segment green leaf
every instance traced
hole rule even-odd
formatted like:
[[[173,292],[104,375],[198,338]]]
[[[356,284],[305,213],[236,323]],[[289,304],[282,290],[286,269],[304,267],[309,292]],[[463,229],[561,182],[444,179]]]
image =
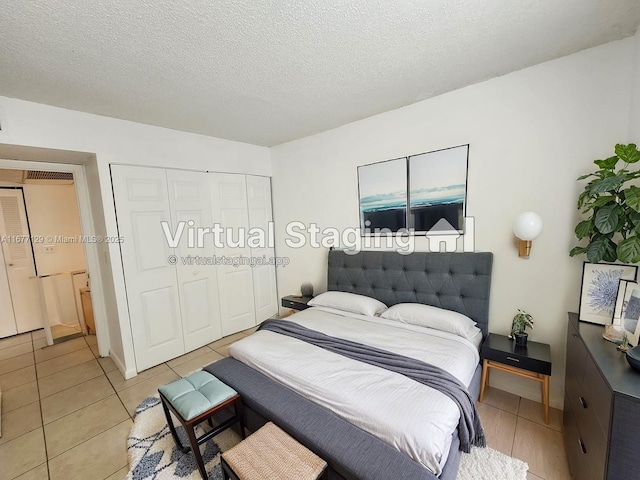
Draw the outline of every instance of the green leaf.
[[[575,228],[575,234],[579,241],[587,236],[588,238],[593,231],[593,221],[590,219],[580,222]]]
[[[640,223],[640,213],[635,211],[630,211],[627,215],[627,217],[630,221],[633,226],[637,227]]]
[[[615,147],[615,152],[618,157],[627,163],[637,163],[640,159],[640,152],[637,148],[635,144],[631,144],[627,145],[617,144]]]
[[[582,247],[576,246],[569,253],[572,258],[573,256],[585,253],[587,249],[586,247]]]
[[[615,190],[619,186],[623,183],[625,179],[625,175],[614,175],[602,179],[598,179],[591,182],[587,187],[591,194],[598,194]]]
[[[589,173],[591,174],[586,174],[581,176],[577,179],[578,181],[583,180],[591,176],[597,176],[593,173]]]
[[[594,220],[594,226],[601,234],[608,234],[614,232],[619,223],[619,219],[624,210],[617,204],[605,205],[597,211]]]
[[[607,256],[611,256],[611,251],[613,251],[614,258],[616,254],[615,245],[607,236],[601,235],[591,242],[587,247],[587,259],[592,263],[596,263],[600,262]]]
[[[630,208],[637,212],[640,212],[640,188],[635,186],[631,186],[624,190],[624,194],[625,202]]]
[[[601,196],[596,199],[592,204],[588,205],[589,209],[603,206],[609,203],[615,202],[615,196],[609,195],[604,195],[606,196]]]
[[[619,260],[625,263],[635,263],[640,261],[640,237],[634,236],[622,241],[618,245],[616,249],[617,256]]]
[[[595,160],[594,163],[603,169],[613,169],[619,159],[618,156],[614,156],[608,158],[604,160]]]
[[[581,209],[585,202],[590,196],[590,194],[587,188],[585,186],[585,190],[579,195],[577,207],[579,209]]]

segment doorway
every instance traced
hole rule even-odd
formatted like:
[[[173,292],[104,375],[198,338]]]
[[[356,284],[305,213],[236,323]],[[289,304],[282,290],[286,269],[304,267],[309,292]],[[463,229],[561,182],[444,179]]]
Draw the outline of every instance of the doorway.
[[[0,320],[0,338],[6,336],[44,328],[48,344],[56,343],[87,334],[95,334],[88,275],[74,175],[70,172],[54,172],[34,170],[0,169],[0,261],[0,297],[3,301],[2,316]]]

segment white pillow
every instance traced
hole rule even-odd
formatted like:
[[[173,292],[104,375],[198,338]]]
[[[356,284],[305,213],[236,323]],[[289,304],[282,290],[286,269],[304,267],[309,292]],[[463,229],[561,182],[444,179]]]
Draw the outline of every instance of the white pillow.
[[[333,308],[344,311],[370,316],[374,316],[388,308],[385,304],[373,298],[361,295],[346,292],[334,291],[330,291],[320,294],[309,301],[307,305],[312,306],[321,306]]]
[[[386,319],[395,320],[400,322],[439,330],[452,333],[468,339],[476,335],[479,330],[475,325],[477,324],[468,317],[460,313],[428,305],[415,303],[402,303],[393,306],[383,312],[380,316]]]

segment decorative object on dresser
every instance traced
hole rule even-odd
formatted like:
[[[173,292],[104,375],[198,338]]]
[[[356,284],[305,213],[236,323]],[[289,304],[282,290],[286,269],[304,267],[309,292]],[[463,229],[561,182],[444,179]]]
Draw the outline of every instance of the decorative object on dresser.
[[[578,199],[577,208],[588,217],[575,227],[575,234],[579,241],[587,239],[587,246],[576,246],[570,252],[570,256],[586,254],[589,262],[596,263],[603,261],[608,262],[636,263],[640,261],[640,234],[637,227],[640,223],[640,188],[632,184],[625,187],[628,182],[633,182],[640,177],[640,170],[631,170],[629,166],[640,161],[640,153],[635,144],[616,144],[615,155],[604,160],[593,161],[600,168],[594,172],[581,176],[578,180],[591,178]]]
[[[610,323],[615,310],[618,287],[620,280],[635,280],[638,267],[634,265],[613,264],[584,262],[580,301],[579,320],[604,325]]]
[[[626,356],[627,360],[630,366],[636,370],[640,372],[640,345],[626,351]]]
[[[528,211],[518,215],[514,221],[513,228],[514,235],[519,239],[518,245],[519,257],[524,258],[529,258],[532,244],[532,241],[538,237],[542,233],[543,227],[543,223],[541,217],[535,212]]]
[[[288,308],[294,311],[290,313],[295,313],[295,311],[301,311],[310,307],[306,304],[312,299],[312,297],[302,296],[291,295],[281,298],[281,304],[283,308]]]
[[[616,350],[615,345],[602,341],[602,327],[579,322],[577,313],[569,313],[567,339],[563,430],[569,465],[573,479],[601,479],[614,480],[638,477],[637,447],[640,443],[640,375],[628,365],[624,354]]]
[[[516,345],[521,346],[526,346],[528,338],[528,334],[526,332],[526,328],[529,327],[533,330],[533,316],[524,311],[518,308],[518,313],[514,317],[512,323],[510,338],[515,338]]]
[[[549,345],[531,341],[525,346],[516,345],[509,337],[491,333],[482,345],[481,354],[483,361],[483,368],[479,401],[482,401],[491,368],[535,380],[541,383],[542,391],[542,402],[544,406],[544,413],[545,423],[549,424],[549,378],[551,374],[552,365]]]

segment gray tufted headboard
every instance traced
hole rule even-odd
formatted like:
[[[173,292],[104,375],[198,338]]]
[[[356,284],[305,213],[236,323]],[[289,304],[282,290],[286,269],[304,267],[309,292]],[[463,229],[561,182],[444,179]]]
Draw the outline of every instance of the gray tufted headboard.
[[[375,298],[389,306],[399,303],[421,303],[459,312],[473,319],[486,337],[488,333],[489,300],[493,254],[489,252],[483,253],[432,253],[416,252],[405,255],[390,251],[362,251],[351,255],[341,250],[330,250],[328,261],[328,290],[350,292]]]

